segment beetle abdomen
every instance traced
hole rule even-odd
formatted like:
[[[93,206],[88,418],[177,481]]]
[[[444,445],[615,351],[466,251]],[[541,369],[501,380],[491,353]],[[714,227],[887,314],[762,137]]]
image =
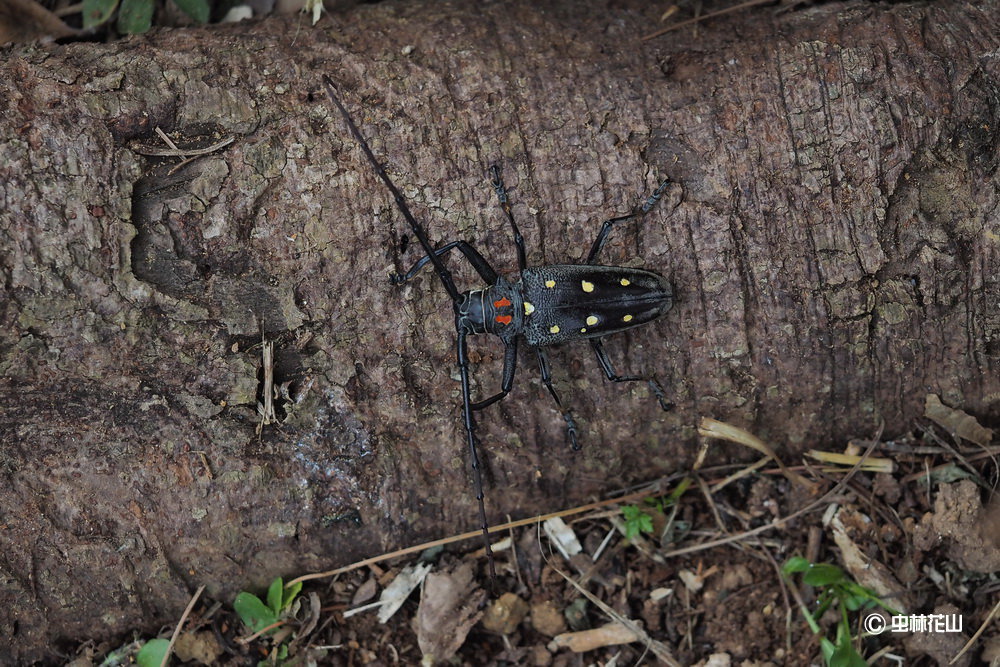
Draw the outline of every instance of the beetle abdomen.
[[[526,269],[521,276],[520,286],[524,304],[523,334],[530,345],[543,346],[579,339],[606,336],[649,322],[667,312],[673,305],[673,292],[671,284],[659,274],[640,269],[591,265],[551,265]]]

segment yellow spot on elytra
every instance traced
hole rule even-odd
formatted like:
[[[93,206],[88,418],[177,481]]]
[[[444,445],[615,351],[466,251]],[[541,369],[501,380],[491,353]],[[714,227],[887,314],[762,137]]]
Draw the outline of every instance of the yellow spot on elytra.
[[[624,322],[630,322],[633,318],[633,316],[629,314],[624,316],[623,319]]]
[[[590,326],[596,325],[598,323],[598,319],[596,316],[590,315],[592,316],[588,316],[586,320],[586,324]]]
[[[588,293],[594,291],[594,284],[585,280],[583,280],[581,284],[583,291]]]
[[[630,285],[630,281],[628,279],[624,278],[623,277],[620,281],[620,283],[622,286],[626,286]]]
[[[587,331],[587,329],[585,327],[580,329],[580,333],[586,333]]]
[[[551,288],[555,287],[556,283],[554,280],[548,280],[544,283],[547,288]]]
[[[528,301],[523,302],[524,309],[524,313],[526,316],[531,314],[535,311],[535,307]]]
[[[549,328],[550,333],[555,334],[559,333],[560,329],[559,325],[554,325]]]

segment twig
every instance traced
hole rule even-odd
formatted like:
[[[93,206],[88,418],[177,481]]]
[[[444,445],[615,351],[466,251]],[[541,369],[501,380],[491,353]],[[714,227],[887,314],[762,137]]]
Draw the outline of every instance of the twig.
[[[842,490],[861,467],[878,444],[884,429],[884,422],[868,448],[851,469],[832,489],[816,500],[790,515],[775,520],[770,523],[739,534],[733,535],[692,546],[680,548],[662,554],[664,558],[668,558],[697,552],[734,542],[738,542],[760,533],[779,528],[796,518],[810,512],[823,505]]]
[[[165,139],[171,147],[165,149],[139,146],[132,149],[137,153],[144,155],[155,156],[173,156],[184,157],[205,155],[216,151],[232,143],[236,137],[228,137],[228,138],[204,148],[180,148],[175,145],[169,139]]]
[[[420,552],[432,548],[479,537],[483,534],[481,530],[476,530],[449,537],[440,539],[409,547],[359,561],[349,565],[327,571],[303,575],[285,583],[286,588],[300,582],[333,576],[394,558]],[[490,534],[546,521],[548,519],[573,515],[612,505],[638,500],[656,494],[660,488],[658,482],[641,491],[552,513],[510,522],[489,528]]]
[[[576,589],[607,616],[627,629],[635,635],[638,640],[643,642],[647,649],[651,651],[660,659],[672,667],[679,667],[680,663],[674,659],[667,646],[649,636],[641,626],[630,619],[621,615],[573,579],[559,568],[549,563],[550,567]]]
[[[172,635],[166,650],[160,663],[160,667],[166,667],[173,648],[183,626],[191,612],[196,602],[205,588],[205,585],[200,585],[192,597],[177,624]]]
[[[976,632],[948,664],[954,664],[979,638],[997,615],[1000,614],[1000,601],[998,601]]]
[[[768,3],[774,0],[747,0],[747,1],[731,7],[697,17],[676,23],[657,31],[641,37],[639,41],[647,41],[653,39],[669,32],[685,26],[703,21],[754,6]]]

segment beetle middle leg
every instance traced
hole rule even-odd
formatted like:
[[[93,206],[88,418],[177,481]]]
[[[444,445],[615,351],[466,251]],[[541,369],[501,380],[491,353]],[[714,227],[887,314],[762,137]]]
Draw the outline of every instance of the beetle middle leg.
[[[552,384],[551,375],[548,358],[546,352],[541,348],[535,348],[538,360],[540,372],[542,380],[552,397],[555,401],[558,409],[566,423],[567,438],[569,439],[572,449],[579,450],[580,446],[577,440],[577,425],[570,411],[564,409],[563,405]]]
[[[612,229],[615,224],[626,221],[640,218],[650,211],[660,199],[664,191],[670,182],[669,179],[663,181],[653,193],[645,201],[642,205],[638,207],[630,214],[610,219],[604,222],[600,231],[592,246],[584,264],[594,264],[597,255],[605,244]]]
[[[592,339],[591,344],[596,354],[599,363],[608,380],[618,383],[622,382],[645,381],[649,384],[651,390],[657,398],[661,408],[665,411],[671,410],[675,405],[667,401],[665,393],[662,387],[656,379],[650,376],[640,376],[634,375],[624,376],[620,376],[616,374],[609,358],[604,349],[602,339]]]

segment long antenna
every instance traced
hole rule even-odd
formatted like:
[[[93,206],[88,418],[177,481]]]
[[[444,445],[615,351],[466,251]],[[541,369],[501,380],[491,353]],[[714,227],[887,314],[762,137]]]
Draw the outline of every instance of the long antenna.
[[[396,204],[409,224],[414,234],[418,239],[450,296],[453,301],[459,300],[460,296],[450,273],[436,253],[434,248],[429,241],[423,228],[410,211],[403,196],[374,155],[370,147],[344,106],[337,96],[333,82],[327,74],[323,78],[329,97],[342,114],[353,135],[360,145],[377,174],[394,196]]]

